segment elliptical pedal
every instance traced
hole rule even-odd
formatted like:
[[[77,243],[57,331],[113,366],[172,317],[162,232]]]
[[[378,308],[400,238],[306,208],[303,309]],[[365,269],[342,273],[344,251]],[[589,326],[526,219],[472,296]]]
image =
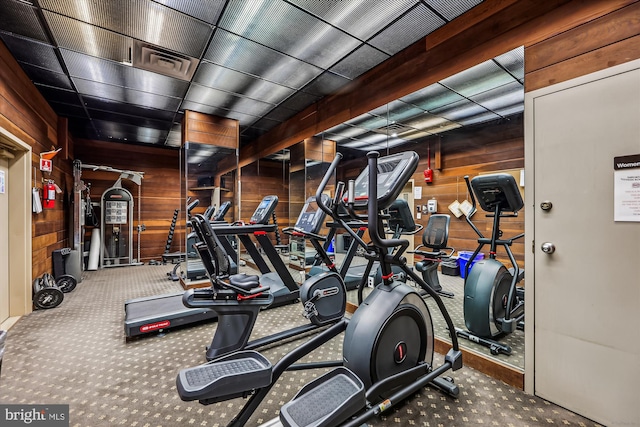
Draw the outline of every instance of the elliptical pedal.
[[[283,426],[290,427],[308,426],[321,427],[343,422],[353,415],[365,405],[365,395],[364,384],[355,374],[345,367],[339,367],[316,379],[301,389],[291,401],[282,406],[280,413],[280,420]]]
[[[177,389],[182,400],[186,401],[199,400],[203,405],[249,395],[255,390],[271,384],[272,376],[272,365],[266,358],[256,351],[241,351],[219,359],[213,362],[186,369],[180,371],[176,381]]]

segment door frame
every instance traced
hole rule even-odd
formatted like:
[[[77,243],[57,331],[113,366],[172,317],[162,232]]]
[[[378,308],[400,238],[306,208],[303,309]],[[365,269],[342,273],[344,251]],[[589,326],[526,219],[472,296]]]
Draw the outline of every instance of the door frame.
[[[525,202],[525,248],[531,248],[531,250],[525,250],[525,265],[530,266],[527,270],[527,296],[525,303],[526,320],[525,325],[525,376],[524,391],[535,396],[535,331],[534,327],[535,321],[535,256],[534,251],[535,221],[535,176],[534,172],[535,162],[534,115],[534,100],[539,97],[578,86],[640,68],[640,58],[631,61],[533,91],[525,93],[524,121],[525,165],[525,180],[527,187],[527,193],[531,195]]]
[[[30,146],[0,125],[0,141],[13,148],[15,157],[9,160],[9,169],[6,184],[8,191],[10,208],[9,215],[9,267],[9,319],[0,325],[0,329],[8,329],[19,317],[32,312],[32,243],[31,166],[32,151]]]

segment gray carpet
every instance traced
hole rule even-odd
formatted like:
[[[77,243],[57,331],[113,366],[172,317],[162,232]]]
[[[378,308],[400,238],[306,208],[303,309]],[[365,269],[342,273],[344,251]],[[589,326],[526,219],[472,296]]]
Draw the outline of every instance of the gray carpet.
[[[123,302],[127,299],[179,290],[180,286],[165,277],[171,266],[141,266],[105,269],[86,273],[84,281],[55,309],[35,312],[22,318],[9,332],[0,382],[0,404],[70,404],[70,426],[223,426],[236,414],[243,401],[239,399],[207,406],[180,400],[175,389],[175,378],[179,369],[203,363],[205,346],[209,344],[216,322],[171,331],[161,336],[155,335],[126,342],[123,330]],[[530,396],[468,368],[464,368],[452,374],[461,389],[460,398],[453,399],[427,388],[385,416],[372,421],[371,425],[459,426],[464,425],[529,426],[546,425],[593,426],[597,424],[535,397]],[[303,384],[320,375],[322,371],[301,371],[284,375],[248,424],[254,425],[277,416],[278,408],[292,397]],[[254,338],[303,323],[298,304],[261,312]],[[342,342],[339,336],[309,356],[307,360],[333,360],[340,357]],[[272,362],[296,346],[297,341],[263,351]]]

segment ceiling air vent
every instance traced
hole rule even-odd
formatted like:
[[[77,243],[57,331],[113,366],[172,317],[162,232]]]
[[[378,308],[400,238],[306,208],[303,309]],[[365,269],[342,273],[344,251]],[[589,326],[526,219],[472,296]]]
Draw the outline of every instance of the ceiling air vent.
[[[133,67],[139,68],[183,80],[190,81],[199,63],[198,59],[166,50],[154,45],[136,40],[134,40],[132,60]]]
[[[408,131],[413,131],[413,128],[399,123],[391,123],[391,124],[383,126],[379,128],[373,130],[373,132],[388,135],[398,135]]]

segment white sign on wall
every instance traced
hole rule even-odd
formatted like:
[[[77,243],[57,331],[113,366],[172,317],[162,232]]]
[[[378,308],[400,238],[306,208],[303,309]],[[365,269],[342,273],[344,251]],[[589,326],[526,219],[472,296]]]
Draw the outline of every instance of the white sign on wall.
[[[627,221],[640,222],[640,154],[636,155],[623,156],[614,158],[614,221]]]

